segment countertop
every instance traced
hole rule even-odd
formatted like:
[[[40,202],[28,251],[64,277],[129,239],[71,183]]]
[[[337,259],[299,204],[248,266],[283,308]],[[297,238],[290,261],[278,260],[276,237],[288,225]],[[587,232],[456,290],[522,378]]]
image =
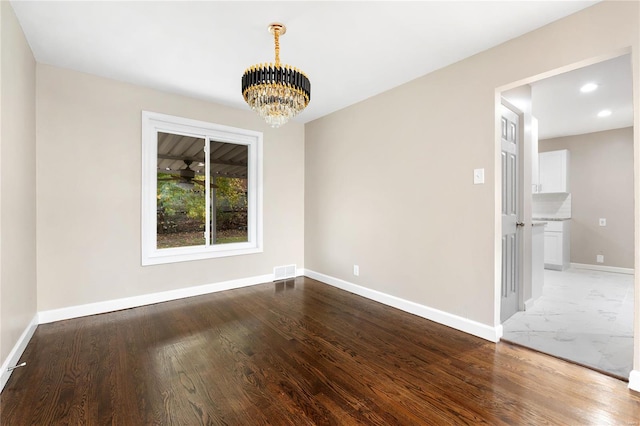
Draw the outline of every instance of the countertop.
[[[534,221],[560,221],[571,220],[571,217],[535,217],[531,219]]]

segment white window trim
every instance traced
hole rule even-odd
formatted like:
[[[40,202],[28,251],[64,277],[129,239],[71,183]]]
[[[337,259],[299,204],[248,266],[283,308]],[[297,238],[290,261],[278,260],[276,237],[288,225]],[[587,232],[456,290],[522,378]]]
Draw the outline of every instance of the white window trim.
[[[263,133],[258,132],[142,110],[142,181],[141,262],[142,266],[250,254],[263,252],[263,199],[262,150]],[[157,137],[158,131],[188,135],[204,139],[230,143],[248,145],[248,242],[158,249],[157,242]],[[207,224],[209,217],[209,209],[207,209]],[[207,176],[207,189],[209,176]]]

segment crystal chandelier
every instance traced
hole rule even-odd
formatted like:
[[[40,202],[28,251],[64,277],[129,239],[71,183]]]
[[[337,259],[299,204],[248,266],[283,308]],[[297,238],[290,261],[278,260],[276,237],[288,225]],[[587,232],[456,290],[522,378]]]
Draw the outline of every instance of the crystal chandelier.
[[[286,34],[286,28],[283,24],[275,23],[268,26],[269,32],[274,35],[275,51],[275,63],[260,64],[252,66],[245,71],[242,77],[242,92],[245,100],[253,110],[257,112],[271,127],[278,128],[303,110],[308,104],[310,100],[310,81],[302,71],[289,65],[281,65],[279,55],[279,36]]]

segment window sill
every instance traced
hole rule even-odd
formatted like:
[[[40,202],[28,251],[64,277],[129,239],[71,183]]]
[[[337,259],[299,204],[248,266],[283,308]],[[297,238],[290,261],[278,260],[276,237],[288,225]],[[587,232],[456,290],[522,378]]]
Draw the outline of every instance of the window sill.
[[[239,244],[226,244],[223,246],[214,246],[206,248],[202,247],[191,247],[163,249],[155,250],[154,252],[142,257],[142,266],[146,266],[198,260],[211,259],[224,257],[262,253],[263,249],[247,243],[241,243]]]

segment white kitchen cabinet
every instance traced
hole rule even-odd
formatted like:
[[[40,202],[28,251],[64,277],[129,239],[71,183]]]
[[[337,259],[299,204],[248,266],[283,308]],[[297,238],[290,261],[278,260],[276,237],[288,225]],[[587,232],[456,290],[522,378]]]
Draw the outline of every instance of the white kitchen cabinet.
[[[568,268],[570,263],[570,220],[564,220],[562,221],[549,221],[545,227],[544,236],[544,265],[545,269],[563,270]]]
[[[566,193],[570,192],[569,183],[569,167],[570,155],[569,150],[563,150],[540,152],[538,158],[539,166],[539,176],[538,193]]]

